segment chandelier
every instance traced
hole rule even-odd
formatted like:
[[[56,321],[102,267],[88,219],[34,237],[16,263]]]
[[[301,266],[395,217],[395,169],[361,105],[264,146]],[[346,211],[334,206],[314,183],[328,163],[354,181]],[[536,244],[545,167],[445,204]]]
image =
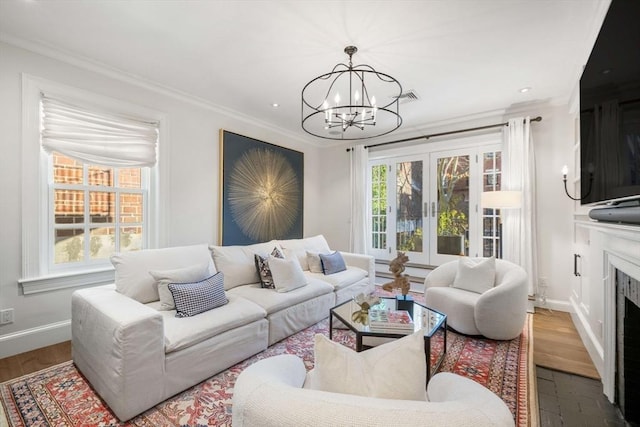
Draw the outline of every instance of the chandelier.
[[[399,113],[399,103],[403,88],[396,79],[386,74],[376,71],[373,67],[364,64],[353,66],[351,57],[359,50],[354,46],[348,46],[343,50],[349,57],[349,64],[338,63],[329,73],[318,76],[305,85],[302,91],[302,128],[309,134],[325,139],[350,140],[371,138],[387,134],[399,128],[403,121]]]

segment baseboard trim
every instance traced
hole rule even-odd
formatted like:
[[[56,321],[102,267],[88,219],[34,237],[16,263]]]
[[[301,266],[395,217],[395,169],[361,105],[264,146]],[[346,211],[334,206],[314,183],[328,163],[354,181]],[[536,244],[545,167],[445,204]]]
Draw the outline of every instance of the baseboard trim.
[[[71,340],[71,320],[64,320],[66,321],[57,322],[37,327],[24,330],[14,333],[0,336],[0,358],[4,358],[29,351],[66,341]]]
[[[573,311],[573,307],[569,301],[559,300],[547,299],[545,303],[541,304],[539,301],[535,301],[535,307],[571,313]]]

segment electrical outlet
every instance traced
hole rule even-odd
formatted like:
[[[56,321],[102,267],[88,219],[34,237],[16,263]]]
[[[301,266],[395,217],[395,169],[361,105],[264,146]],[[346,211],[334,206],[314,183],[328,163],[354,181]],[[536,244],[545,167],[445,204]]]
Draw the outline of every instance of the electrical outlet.
[[[0,324],[6,324],[13,323],[14,319],[14,311],[13,307],[8,309],[0,310]]]

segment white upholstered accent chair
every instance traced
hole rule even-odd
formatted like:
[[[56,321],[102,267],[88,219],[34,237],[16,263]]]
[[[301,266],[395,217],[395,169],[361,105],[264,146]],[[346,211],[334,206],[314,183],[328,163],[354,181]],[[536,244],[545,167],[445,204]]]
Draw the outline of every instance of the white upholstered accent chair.
[[[400,426],[479,427],[486,426],[501,427],[514,427],[514,419],[506,404],[496,395],[486,388],[470,379],[451,373],[439,373],[433,376],[427,386],[428,401],[386,399],[323,391],[306,388],[307,373],[303,360],[294,355],[282,354],[261,360],[246,368],[239,376],[234,387],[232,410],[232,423],[234,427],[296,427],[329,426]],[[372,375],[384,375],[386,372],[377,372]],[[387,374],[392,374],[392,369]]]
[[[425,300],[428,307],[446,314],[448,326],[463,334],[470,335],[482,335],[490,339],[503,340],[515,339],[522,331],[526,319],[528,294],[527,285],[527,273],[519,266],[506,260],[495,259],[495,278],[494,285],[480,293],[453,286],[461,260],[451,261],[441,265],[432,271],[425,279]]]

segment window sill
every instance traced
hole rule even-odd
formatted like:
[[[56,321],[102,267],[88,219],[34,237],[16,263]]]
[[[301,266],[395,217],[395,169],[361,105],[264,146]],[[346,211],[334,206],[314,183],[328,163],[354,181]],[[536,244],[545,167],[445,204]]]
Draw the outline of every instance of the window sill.
[[[28,295],[69,288],[88,286],[92,286],[113,283],[115,279],[115,270],[112,268],[104,268],[106,269],[75,272],[69,272],[60,274],[43,276],[34,278],[20,279],[18,282],[21,286],[24,295]]]

